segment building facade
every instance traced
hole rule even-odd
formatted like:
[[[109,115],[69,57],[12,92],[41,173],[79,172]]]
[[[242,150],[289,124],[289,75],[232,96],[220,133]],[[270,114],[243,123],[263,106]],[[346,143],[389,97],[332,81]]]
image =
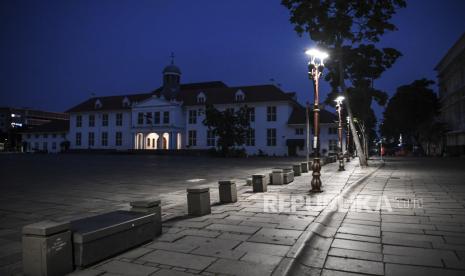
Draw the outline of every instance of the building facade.
[[[446,146],[446,151],[452,154],[456,154],[465,155],[465,32],[458,41],[453,45],[435,68],[438,73],[439,92],[441,107],[441,117],[443,121],[447,123],[448,131],[445,138]]]
[[[16,108],[4,107],[0,109],[0,149],[13,150],[19,150],[21,147],[21,137],[20,133],[23,131],[28,130],[55,120],[68,120],[70,116],[66,113],[51,112],[24,108]]]
[[[63,152],[69,148],[68,133],[70,124],[68,120],[55,120],[30,129],[26,129],[21,132],[22,140],[22,151],[30,153],[35,152],[54,153]]]
[[[217,139],[204,123],[206,105],[212,105],[219,110],[247,108],[250,126],[245,145],[239,147],[249,155],[306,155],[306,118],[305,109],[295,100],[295,93],[286,93],[274,85],[266,85],[230,87],[220,81],[199,83],[181,84],[181,70],[172,63],[163,70],[163,86],[149,93],[135,94],[91,98],[69,109],[69,130],[66,136],[72,150],[208,150],[217,146]],[[323,109],[321,113],[321,125],[320,146],[323,156],[337,151],[337,129],[335,124],[336,116],[332,113]],[[27,140],[31,145],[44,144],[44,141]]]

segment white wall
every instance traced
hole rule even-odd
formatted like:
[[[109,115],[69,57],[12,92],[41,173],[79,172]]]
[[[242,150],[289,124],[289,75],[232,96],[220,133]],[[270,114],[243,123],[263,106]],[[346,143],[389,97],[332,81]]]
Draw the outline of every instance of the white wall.
[[[128,110],[120,110],[118,111],[98,111],[90,112],[70,113],[70,129],[69,133],[70,149],[110,149],[125,150],[133,148],[133,137],[131,133],[131,112]],[[108,142],[107,146],[103,146],[101,140],[102,132],[108,132]],[[116,132],[122,132],[122,145],[116,147]],[[94,132],[94,146],[89,146],[88,143],[89,132]],[[121,127],[116,125],[116,118],[118,113],[122,114],[123,118]],[[108,114],[108,126],[102,126],[102,114]],[[92,113],[95,117],[95,123],[94,127],[89,127],[89,117]],[[77,115],[82,115],[82,127],[77,127],[76,125]],[[76,133],[81,133],[81,145],[76,145]]]
[[[255,146],[243,146],[249,155],[258,154],[259,150],[268,155],[287,155],[287,150],[286,141],[289,137],[289,132],[287,123],[293,107],[287,102],[261,102],[259,103],[247,103],[247,107],[255,109],[255,121],[250,124],[251,128],[255,129]],[[204,149],[209,148],[207,145],[207,132],[208,128],[204,125],[202,123],[205,117],[204,113],[197,117],[197,122],[195,125],[189,124],[189,110],[195,110],[204,109],[204,105],[190,106],[185,109],[185,122],[186,126],[185,135],[185,143],[188,144],[188,134],[189,130],[197,130],[197,145],[192,149]],[[274,128],[276,129],[276,146],[267,146],[267,129]],[[267,106],[277,106],[277,116],[276,121],[267,122]],[[219,105],[214,106],[219,110],[224,110],[227,108],[233,108],[238,109],[245,104],[239,104]]]
[[[61,143],[67,140],[67,134],[64,132],[48,132],[44,133],[22,133],[22,141],[27,143],[27,148],[23,150],[27,152],[44,151],[51,153],[57,153],[61,151]]]

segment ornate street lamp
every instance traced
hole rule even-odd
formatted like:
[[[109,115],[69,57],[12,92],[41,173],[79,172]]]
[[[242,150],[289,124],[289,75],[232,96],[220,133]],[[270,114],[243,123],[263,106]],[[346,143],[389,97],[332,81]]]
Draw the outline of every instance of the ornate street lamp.
[[[350,144],[350,118],[348,115],[346,118],[347,122],[346,139],[346,162],[349,162],[350,160],[350,154],[349,150]]]
[[[338,115],[338,154],[337,154],[339,162],[339,171],[343,171],[345,170],[344,165],[343,148],[342,143],[342,120],[341,116],[342,102],[345,98],[342,96],[340,96],[335,99],[336,104],[336,108]]]
[[[309,191],[312,193],[317,193],[322,192],[321,187],[321,182],[320,175],[321,177],[320,150],[320,146],[319,135],[320,131],[319,120],[319,80],[322,74],[324,67],[324,61],[329,55],[316,49],[311,49],[306,51],[306,53],[310,58],[308,65],[309,72],[309,76],[312,80],[314,85],[314,103],[313,107],[314,115],[314,135],[313,144],[314,158],[312,164],[312,176],[311,185],[312,189]]]

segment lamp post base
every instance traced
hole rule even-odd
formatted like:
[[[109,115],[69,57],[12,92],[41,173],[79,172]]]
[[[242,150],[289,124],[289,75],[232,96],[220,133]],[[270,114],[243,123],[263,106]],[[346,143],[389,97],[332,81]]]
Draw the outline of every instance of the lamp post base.
[[[344,157],[342,153],[338,154],[339,167],[339,171],[345,171],[344,164]]]
[[[321,189],[321,185],[322,185],[320,177],[321,175],[321,169],[320,158],[314,158],[312,164],[312,177],[311,184],[312,190],[311,188],[310,193],[319,193],[323,192]]]

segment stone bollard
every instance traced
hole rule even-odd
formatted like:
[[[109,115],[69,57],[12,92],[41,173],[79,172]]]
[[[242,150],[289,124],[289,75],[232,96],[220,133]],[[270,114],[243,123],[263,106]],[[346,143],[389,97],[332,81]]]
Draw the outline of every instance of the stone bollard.
[[[266,174],[254,174],[252,177],[253,192],[255,193],[260,192],[265,192],[267,191],[267,187],[269,180],[269,179]]]
[[[237,202],[237,190],[235,181],[227,180],[223,181],[219,181],[219,194],[220,202],[223,203],[230,203]]]
[[[284,184],[286,184],[290,183],[294,181],[294,173],[292,168],[283,168],[283,180]]]
[[[156,214],[155,215],[154,220],[155,220],[156,230],[156,236],[158,236],[162,234],[162,220],[161,203],[160,199],[156,198],[147,198],[149,199],[145,199],[131,202],[130,201],[131,211],[135,212],[148,213],[146,214],[152,213]]]
[[[284,184],[283,177],[283,170],[281,169],[273,169],[272,173],[272,177],[271,184],[276,185],[282,185]]]
[[[302,162],[301,165],[301,172],[303,173],[307,173],[308,171],[308,163],[306,162]]]
[[[211,213],[210,198],[209,187],[196,187],[194,188],[188,188],[187,190],[188,210],[188,214],[194,216],[201,216],[206,215]]]
[[[22,248],[23,258],[22,263],[24,275],[64,275],[73,271],[73,256],[72,247],[70,226],[69,222],[63,222],[43,221],[37,223],[31,224],[23,227],[22,232]]]
[[[301,174],[301,165],[299,164],[295,165],[293,165],[294,176],[300,176]]]

